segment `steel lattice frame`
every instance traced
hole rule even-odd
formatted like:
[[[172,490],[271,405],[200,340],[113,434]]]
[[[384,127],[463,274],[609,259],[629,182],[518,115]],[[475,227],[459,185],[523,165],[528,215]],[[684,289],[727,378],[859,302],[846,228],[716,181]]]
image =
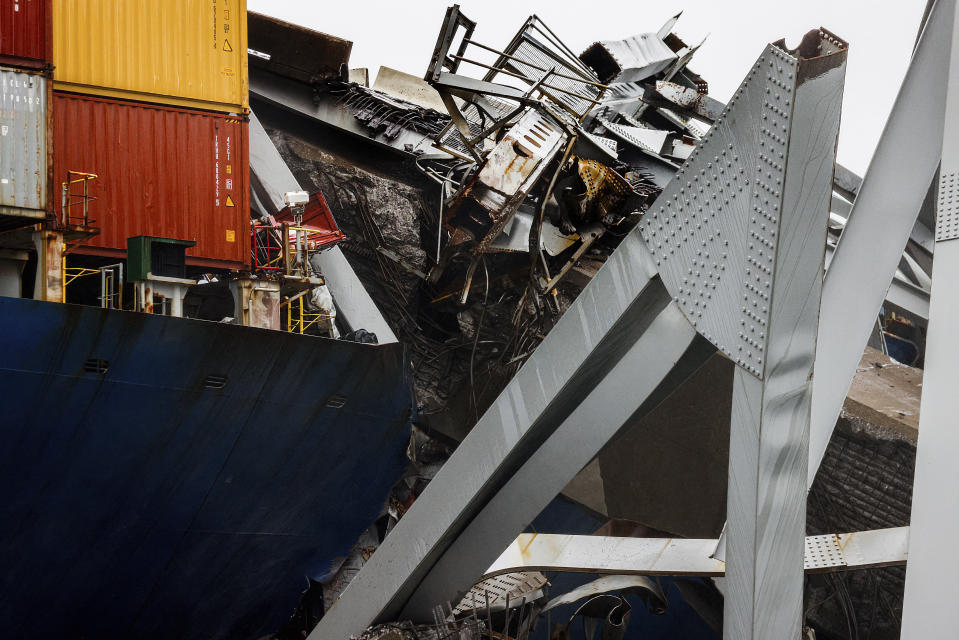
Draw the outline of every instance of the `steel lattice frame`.
[[[923,411],[903,632],[903,638],[946,637],[959,625],[944,562],[959,509],[941,502],[959,481],[948,368],[959,347],[943,323],[959,311],[959,297],[947,281],[959,264],[956,224],[959,172],[958,90],[947,81],[956,32],[955,0],[938,0],[932,7],[905,80],[840,240],[820,293],[823,246],[845,62],[844,45],[825,31],[819,55],[798,57],[775,46],[768,47],[734,99],[636,232],[627,238],[470,434],[310,637],[339,640],[395,616],[425,617],[435,603],[457,597],[482,577],[506,570],[553,568],[618,573],[630,559],[618,560],[616,539],[569,539],[563,558],[545,553],[540,564],[509,560],[510,541],[629,418],[648,410],[717,347],[737,363],[730,458],[729,522],[719,558],[704,555],[714,541],[685,541],[691,556],[673,555],[673,574],[699,567],[705,575],[728,569],[725,635],[734,638],[797,637],[800,633],[806,490],[817,470],[854,370],[942,154],[938,226]],[[902,564],[908,530],[899,529],[811,541],[830,548],[824,568]],[[602,563],[575,559],[596,543],[609,545]],[[633,573],[656,573],[655,562],[636,568]],[[942,146],[944,128],[953,140]]]

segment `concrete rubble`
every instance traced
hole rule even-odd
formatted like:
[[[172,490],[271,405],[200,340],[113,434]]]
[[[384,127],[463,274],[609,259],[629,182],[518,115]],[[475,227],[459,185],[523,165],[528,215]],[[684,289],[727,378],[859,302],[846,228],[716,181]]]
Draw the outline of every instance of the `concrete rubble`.
[[[599,40],[578,57],[538,17],[529,17],[506,48],[491,48],[472,39],[476,25],[455,6],[448,10],[424,79],[382,66],[371,86],[367,70],[349,69],[349,42],[256,14],[250,14],[251,107],[300,190],[322,194],[345,237],[336,246],[412,363],[416,427],[409,451],[410,469],[341,566],[309,589],[281,638],[308,633],[392,529],[450,454],[639,220],[725,108],[709,94],[708,81],[689,68],[697,49],[675,34],[679,15],[656,30],[619,41]],[[630,423],[585,467],[550,509],[557,513],[573,506],[569,529],[637,537],[716,538],[724,524],[733,362],[717,353],[647,415]],[[909,244],[872,344],[866,352],[809,499],[809,535],[908,525],[922,371],[890,359],[891,354],[921,365],[925,321],[921,301],[928,300],[929,248],[919,229]],[[499,605],[438,602],[434,621],[398,621],[369,629],[363,639],[565,637],[576,615],[611,638],[714,638],[723,598],[709,580],[666,584],[660,598],[612,595],[600,591],[550,619],[540,613],[565,582],[548,574],[540,586]],[[812,577],[807,586],[808,623],[818,638],[841,638],[853,624],[861,637],[897,637],[905,569],[895,567]],[[837,165],[827,251],[834,246],[861,181]],[[329,315],[347,302],[337,296],[332,274],[319,267],[315,275],[328,279],[331,288],[311,297],[310,307]],[[308,333],[350,335],[369,326],[357,315],[314,325]],[[264,205],[256,224],[275,223],[280,213]],[[263,180],[253,159],[254,197]]]

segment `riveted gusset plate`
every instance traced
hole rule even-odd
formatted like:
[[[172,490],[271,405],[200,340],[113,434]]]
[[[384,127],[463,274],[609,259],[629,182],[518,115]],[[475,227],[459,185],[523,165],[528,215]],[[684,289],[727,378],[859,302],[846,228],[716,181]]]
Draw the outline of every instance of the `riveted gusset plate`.
[[[959,238],[959,173],[955,172],[941,174],[939,186],[936,232],[936,242]]]
[[[765,49],[719,119],[701,141],[640,224],[641,234],[656,259],[664,284],[697,330],[739,365],[759,378],[763,375],[777,237],[781,211],[797,60],[772,44]]]

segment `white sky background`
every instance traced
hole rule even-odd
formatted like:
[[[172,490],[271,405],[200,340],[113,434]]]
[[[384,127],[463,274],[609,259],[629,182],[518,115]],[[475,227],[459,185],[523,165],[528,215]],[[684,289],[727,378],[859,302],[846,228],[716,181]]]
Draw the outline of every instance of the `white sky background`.
[[[559,1],[459,0],[463,13],[478,24],[473,39],[496,48],[503,48],[530,14],[536,14],[577,54],[596,40],[620,39],[638,33],[655,31],[672,15],[684,11],[674,32],[692,46],[708,36],[689,66],[708,81],[711,96],[726,102],[767,43],[786,36],[787,46],[794,47],[805,32],[822,25],[850,43],[838,156],[839,162],[860,175],[864,174],[909,62],[925,0],[793,0],[786,2],[771,0],[673,0],[621,2],[613,0]],[[248,0],[248,10],[264,13],[354,42],[349,66],[370,68],[371,82],[381,64],[423,77],[446,9],[455,0]],[[476,67],[463,67],[468,74],[478,71]]]

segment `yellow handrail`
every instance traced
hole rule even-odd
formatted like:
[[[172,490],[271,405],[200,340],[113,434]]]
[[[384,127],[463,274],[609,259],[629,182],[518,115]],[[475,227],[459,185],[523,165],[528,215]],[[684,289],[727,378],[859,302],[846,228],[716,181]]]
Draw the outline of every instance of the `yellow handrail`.
[[[312,313],[305,311],[304,297],[302,295],[288,302],[287,307],[287,331],[291,333],[296,333],[303,334],[307,329],[325,318],[333,318],[333,314]],[[298,306],[297,317],[294,318],[293,306]]]
[[[101,272],[97,269],[93,269],[78,267],[68,268],[66,265],[66,252],[61,256],[61,303],[66,303],[66,287],[75,280],[81,277],[98,274]]]
[[[75,171],[67,171],[67,181],[62,183],[62,214],[63,218],[61,222],[64,226],[69,226],[73,217],[71,214],[73,206],[76,204],[82,205],[82,216],[83,226],[87,226],[89,222],[89,203],[97,199],[89,195],[87,183],[98,178],[97,174]],[[83,184],[83,188],[82,193],[74,194],[71,190],[72,184]],[[74,202],[74,197],[78,198],[79,202]]]

